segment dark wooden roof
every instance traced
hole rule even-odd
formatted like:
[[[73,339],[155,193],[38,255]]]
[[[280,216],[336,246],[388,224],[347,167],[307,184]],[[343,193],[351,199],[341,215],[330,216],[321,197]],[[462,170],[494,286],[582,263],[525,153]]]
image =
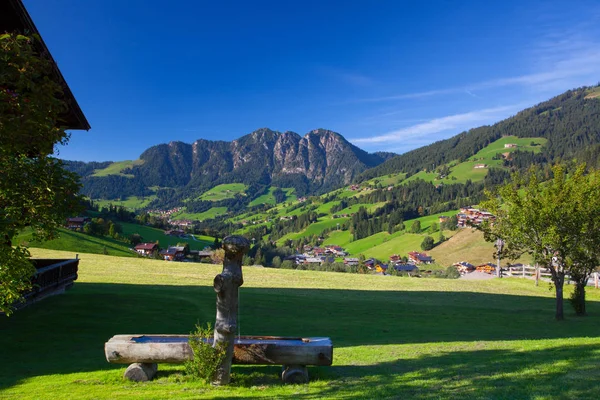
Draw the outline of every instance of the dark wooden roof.
[[[67,113],[62,116],[61,126],[75,130],[89,130],[90,126],[72,93],[52,56],[24,6],[21,0],[0,0],[0,33],[9,32],[16,32],[28,35],[35,34],[39,35],[41,48],[39,50],[40,54],[46,55],[52,63],[54,71],[54,79],[60,84],[63,89],[63,96],[62,100],[66,102],[68,109]]]

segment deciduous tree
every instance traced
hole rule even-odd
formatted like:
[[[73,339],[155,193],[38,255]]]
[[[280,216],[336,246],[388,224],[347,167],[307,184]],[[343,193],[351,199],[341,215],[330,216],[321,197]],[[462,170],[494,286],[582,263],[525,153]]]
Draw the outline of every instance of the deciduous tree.
[[[480,205],[497,216],[493,223],[485,222],[480,226],[487,241],[495,241],[499,238],[504,240],[503,258],[515,259],[524,253],[531,254],[536,261],[551,272],[552,278],[556,293],[556,319],[560,320],[564,319],[563,302],[563,287],[566,273],[579,281],[580,301],[585,302],[585,283],[598,262],[598,250],[600,230],[600,202],[597,197],[600,190],[600,182],[597,171],[586,174],[585,166],[581,166],[569,176],[563,166],[558,165],[552,169],[554,177],[546,182],[541,182],[538,178],[536,168],[523,175],[517,174],[513,176],[512,182],[500,187],[494,192],[486,192],[489,199]]]
[[[56,144],[67,144],[69,136],[59,124],[60,113],[66,109],[64,102],[59,99],[62,93],[61,87],[51,79],[52,66],[46,57],[37,53],[35,42],[41,39],[12,34],[0,34],[0,175],[0,294],[0,310],[10,313],[12,304],[22,298],[22,293],[31,287],[30,279],[35,270],[30,262],[28,248],[12,242],[15,235],[25,227],[30,227],[36,240],[54,239],[58,227],[64,224],[66,217],[75,215],[79,212],[78,183],[77,176],[64,170],[61,161],[51,156]]]

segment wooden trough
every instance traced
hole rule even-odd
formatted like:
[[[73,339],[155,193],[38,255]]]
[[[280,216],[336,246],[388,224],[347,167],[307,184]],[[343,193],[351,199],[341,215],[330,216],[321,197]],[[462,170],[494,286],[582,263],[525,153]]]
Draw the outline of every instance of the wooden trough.
[[[233,364],[256,364],[283,365],[282,380],[286,383],[308,383],[308,376],[307,365],[328,366],[332,364],[333,356],[333,346],[331,340],[325,337],[312,337],[308,338],[294,337],[252,336],[236,337],[234,343]],[[105,345],[105,353],[107,361],[111,363],[131,364],[125,372],[125,378],[136,381],[144,381],[152,379],[156,373],[158,363],[182,363],[193,358],[192,350],[188,343],[189,335],[114,335]],[[206,341],[212,344],[212,340]]]

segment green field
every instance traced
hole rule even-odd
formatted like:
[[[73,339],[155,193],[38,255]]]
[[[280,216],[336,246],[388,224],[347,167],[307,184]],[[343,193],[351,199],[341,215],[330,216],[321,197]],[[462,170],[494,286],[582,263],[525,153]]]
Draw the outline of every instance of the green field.
[[[164,248],[183,242],[187,242],[191,250],[203,250],[206,246],[210,246],[213,244],[214,238],[200,235],[194,235],[195,239],[191,237],[184,239],[177,237],[165,235],[163,230],[147,226],[128,223],[121,223],[123,230],[123,234],[128,236],[136,233],[141,235],[144,242],[154,242],[159,241],[159,247]]]
[[[172,214],[172,219],[177,220],[181,220],[185,219],[190,220],[196,220],[201,221],[214,218],[218,216],[227,214],[228,210],[227,207],[212,207],[209,209],[201,213],[189,213],[185,211],[185,208],[181,211]]]
[[[262,204],[276,205],[275,197],[273,195],[273,191],[277,189],[276,187],[270,187],[268,192],[258,197],[248,204],[250,207]],[[296,189],[292,188],[282,188],[281,190],[285,192],[286,196],[285,202],[293,202],[297,200],[297,198],[294,193]]]
[[[339,224],[340,226],[344,224],[349,218],[340,218],[334,219],[327,217],[310,225],[305,229],[303,231],[299,232],[290,233],[277,240],[278,245],[284,244],[288,240],[296,240],[299,238],[307,236],[318,235],[326,228],[331,228],[335,227]]]
[[[600,290],[588,289],[588,317],[576,317],[566,303],[566,321],[554,322],[554,301],[546,283],[536,288],[531,280],[505,278],[480,281],[397,277],[254,268],[244,268],[244,285],[240,289],[240,334],[299,336],[329,336],[334,344],[334,364],[330,367],[309,367],[311,382],[306,385],[283,385],[280,380],[281,366],[232,366],[233,384],[221,388],[192,381],[184,375],[182,366],[160,365],[158,377],[152,382],[130,383],[121,378],[126,366],[107,364],[102,346],[112,335],[127,333],[189,333],[197,322],[215,321],[213,278],[222,267],[81,254],[79,280],[63,295],[51,297],[0,320],[2,359],[0,366],[0,397],[7,399],[193,399],[201,398],[356,399],[600,399],[600,336]],[[37,257],[74,257],[72,253],[37,250]]]
[[[33,241],[31,231],[26,229],[12,241],[16,244],[27,243],[32,247],[37,247],[46,249],[63,250],[80,253],[104,254],[105,250],[108,255],[127,257],[137,257],[137,254],[130,250],[130,244],[115,240],[109,237],[99,236],[94,236],[72,231],[67,229],[59,228],[59,238],[50,241],[40,242]]]
[[[245,191],[248,187],[244,184],[238,183],[232,183],[230,184],[223,184],[216,186],[199,196],[199,200],[212,201],[217,201],[234,198],[236,194],[240,194],[245,195]]]
[[[133,178],[134,176],[130,174],[123,174],[122,172],[124,169],[131,168],[135,166],[142,165],[145,161],[137,159],[139,160],[128,160],[124,161],[114,162],[107,167],[99,170],[95,170],[92,176],[103,177],[101,176],[116,175],[123,176]]]
[[[135,196],[130,196],[125,199],[127,200],[113,200],[95,199],[93,200],[94,204],[100,208],[107,207],[112,204],[114,206],[121,206],[127,209],[132,210],[138,210],[148,206],[156,198],[155,194],[150,196],[141,197]]]

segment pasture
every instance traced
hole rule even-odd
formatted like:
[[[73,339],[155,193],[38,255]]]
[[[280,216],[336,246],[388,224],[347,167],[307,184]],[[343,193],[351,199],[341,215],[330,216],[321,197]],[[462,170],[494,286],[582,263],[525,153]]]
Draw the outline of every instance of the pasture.
[[[530,280],[496,279],[481,281],[403,278],[397,277],[256,268],[244,268],[244,285],[240,290],[240,334],[330,336],[334,344],[334,365],[309,369],[311,380],[308,385],[282,385],[278,377],[280,366],[233,366],[233,385],[218,388],[192,381],[183,374],[183,366],[160,366],[157,380],[145,383],[131,383],[121,379],[125,366],[108,364],[104,358],[103,343],[116,333],[189,333],[196,322],[215,321],[215,296],[211,280],[222,268],[218,266],[81,254],[80,277],[71,290],[16,312],[13,316],[0,318],[2,361],[0,365],[0,397],[8,399],[126,399],[267,398],[300,399],[340,398],[347,399],[452,399],[600,399],[600,336],[600,292],[589,289],[589,317],[576,318],[566,303],[566,321],[556,322],[553,318],[553,294],[545,283],[536,288]],[[73,257],[72,253],[33,249],[37,257]]]

